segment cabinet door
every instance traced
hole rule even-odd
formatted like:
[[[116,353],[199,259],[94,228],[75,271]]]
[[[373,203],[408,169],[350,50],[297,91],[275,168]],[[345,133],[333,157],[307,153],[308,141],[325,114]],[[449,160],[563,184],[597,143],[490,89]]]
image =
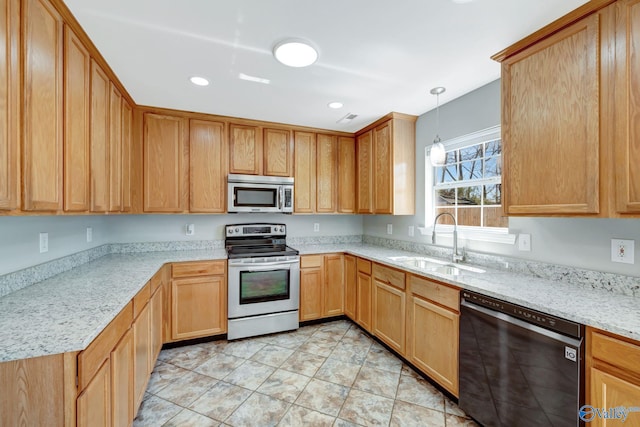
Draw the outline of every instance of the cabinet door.
[[[257,175],[261,173],[262,155],[262,145],[258,128],[254,126],[247,126],[231,124],[229,128],[230,135],[229,146],[229,173],[236,174],[248,174]]]
[[[111,353],[110,358],[111,382],[111,415],[114,427],[129,426],[134,417],[133,411],[134,393],[134,334],[132,329],[128,329]]]
[[[187,150],[188,124],[184,118],[148,113],[144,115],[144,133],[143,137],[144,151],[144,212],[182,212],[186,209],[188,196],[187,181],[188,154]]]
[[[405,328],[406,318],[405,314],[406,302],[405,292],[378,280],[374,279],[373,312],[373,333],[401,354],[404,354],[405,346]]]
[[[277,129],[264,129],[263,133],[264,135],[263,143],[264,155],[264,175],[273,176],[292,176],[292,146],[291,133],[289,130]]]
[[[458,348],[459,314],[443,308],[420,298],[412,295],[410,311],[410,334],[408,338],[411,342],[409,360],[454,395],[458,397]]]
[[[356,150],[355,139],[350,137],[338,137],[338,212],[343,213],[356,213]]]
[[[373,129],[373,163],[374,167],[373,192],[374,195],[373,200],[373,212],[377,214],[389,214],[393,213],[393,170],[392,129],[392,122],[391,120]]]
[[[122,211],[122,96],[114,84],[110,81],[109,100],[110,111],[109,114],[109,165],[108,171],[109,175],[109,211],[114,212]]]
[[[337,211],[337,159],[338,149],[336,136],[317,134],[316,157],[317,164],[316,175],[316,212],[321,213],[333,213]]]
[[[357,277],[356,258],[351,255],[344,255],[344,267],[345,273],[344,280],[345,300],[344,313],[351,319],[355,321],[356,320],[357,294],[357,287],[356,285]]]
[[[311,267],[300,269],[300,309],[299,316],[301,321],[312,320],[317,319],[322,317],[323,285],[323,271],[322,267]]]
[[[316,134],[307,132],[295,132],[294,137],[295,142],[294,155],[294,212],[299,213],[315,213],[316,189]]]
[[[201,277],[173,279],[172,284],[172,339],[176,340],[216,335],[226,332],[227,315],[226,310],[226,276],[205,276]]]
[[[23,32],[24,36],[23,69],[23,157],[23,209],[31,211],[45,210],[43,211],[62,210],[63,204],[63,20],[53,6],[46,0],[25,0],[23,6]]]
[[[122,115],[121,122],[122,120],[122,170],[122,212],[130,212],[132,207],[131,192],[132,160],[132,144],[133,122],[133,110],[129,103],[123,97],[122,102],[122,107],[121,111]]]
[[[640,72],[640,63],[638,59],[640,52],[640,29],[637,24],[640,20],[640,2],[636,0],[627,0],[616,2],[616,33],[621,34],[616,39],[617,48],[616,52],[615,115],[615,133],[614,144],[615,148],[616,194],[616,210],[620,213],[640,213],[640,171],[637,166],[640,162],[640,128],[637,124],[640,111],[640,84],[637,78]]]
[[[150,316],[151,338],[150,366],[152,370],[162,346],[162,323],[163,305],[162,290],[160,286],[152,296],[150,300]]]
[[[324,255],[324,304],[322,313],[323,317],[336,316],[344,314],[344,255],[340,254]]]
[[[372,280],[371,276],[365,273],[358,271],[357,276],[357,288],[356,295],[357,299],[356,320],[365,330],[372,331]]]
[[[189,150],[190,160],[189,164],[190,178],[189,182],[190,188],[190,212],[215,213],[224,213],[226,209],[226,196],[227,156],[225,130],[225,123],[196,120],[190,120],[190,127]]]
[[[504,61],[502,67],[502,107],[503,163],[503,204],[507,214],[541,215],[546,214],[595,214],[599,212],[600,128],[600,14],[594,13],[539,43]]]
[[[140,312],[138,316],[133,323],[134,349],[134,389],[133,412],[135,415],[143,399],[150,373],[153,367],[149,366],[151,347],[150,324],[150,305],[147,303]]]
[[[373,131],[370,131],[358,136],[356,141],[357,155],[357,213],[372,213],[373,211],[373,147]]]
[[[78,427],[111,427],[111,376],[109,359],[107,360],[98,371],[83,392],[77,397],[77,423]]]
[[[92,212],[104,212],[108,210],[109,200],[109,105],[110,81],[102,69],[96,62],[92,60],[91,65],[91,178],[92,187],[91,196],[92,201],[91,208]]]
[[[2,0],[0,4],[0,210],[12,210],[18,207],[20,179],[19,168],[19,146],[20,113],[21,109],[20,105],[19,86],[20,81],[19,68],[19,59],[18,55],[20,43],[20,31],[19,27],[20,7],[19,0]]]
[[[65,120],[64,143],[64,211],[86,211],[90,209],[90,89],[91,59],[89,53],[71,29],[65,25],[64,84],[64,112]]]
[[[591,399],[586,402],[595,408],[613,408],[622,406],[627,408],[637,406],[637,402],[640,401],[640,384],[635,382],[631,382],[596,368],[591,368],[590,372],[591,380]],[[612,425],[640,426],[640,414],[634,413],[630,413],[623,424],[618,420],[611,420],[610,423],[597,416],[588,424],[600,427]]]

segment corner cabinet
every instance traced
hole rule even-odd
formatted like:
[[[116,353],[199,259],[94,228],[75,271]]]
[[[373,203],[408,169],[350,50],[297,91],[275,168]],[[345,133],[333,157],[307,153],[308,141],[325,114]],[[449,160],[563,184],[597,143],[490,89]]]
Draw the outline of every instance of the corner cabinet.
[[[344,311],[344,254],[328,254],[326,255],[309,255],[301,256],[300,265],[300,320],[305,321],[342,315]]]
[[[364,213],[406,215],[415,215],[415,123],[417,117],[395,113],[391,113],[358,133],[356,139],[357,161],[357,183],[358,187],[357,196],[357,213]]]

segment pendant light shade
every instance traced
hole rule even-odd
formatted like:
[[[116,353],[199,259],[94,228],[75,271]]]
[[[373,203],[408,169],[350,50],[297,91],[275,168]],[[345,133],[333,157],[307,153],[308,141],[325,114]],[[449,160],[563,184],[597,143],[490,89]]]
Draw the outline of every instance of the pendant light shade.
[[[446,89],[443,87],[438,87],[431,89],[430,93],[437,96],[437,109],[436,136],[433,142],[433,144],[430,150],[430,161],[433,166],[441,166],[445,164],[446,158],[446,151],[444,146],[441,142],[439,135],[439,95],[445,92]]]

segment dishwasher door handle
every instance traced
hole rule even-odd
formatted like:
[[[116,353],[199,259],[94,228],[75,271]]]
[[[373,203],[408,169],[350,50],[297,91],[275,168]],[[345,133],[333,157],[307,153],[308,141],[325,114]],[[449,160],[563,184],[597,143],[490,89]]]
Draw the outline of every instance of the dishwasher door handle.
[[[470,310],[482,313],[486,315],[509,323],[522,328],[545,336],[549,338],[577,348],[581,346],[582,339],[578,339],[566,336],[561,334],[538,326],[519,319],[504,313],[476,305],[463,299],[461,302],[461,306],[468,308]]]

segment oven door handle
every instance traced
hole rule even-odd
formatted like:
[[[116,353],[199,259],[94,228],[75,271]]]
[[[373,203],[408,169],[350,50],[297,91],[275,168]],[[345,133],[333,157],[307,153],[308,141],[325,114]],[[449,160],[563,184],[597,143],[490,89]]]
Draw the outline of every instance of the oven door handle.
[[[300,260],[289,260],[285,261],[270,262],[260,263],[234,263],[229,261],[228,267],[243,267],[247,268],[251,271],[251,267],[277,267],[283,265],[287,265],[298,264]]]

